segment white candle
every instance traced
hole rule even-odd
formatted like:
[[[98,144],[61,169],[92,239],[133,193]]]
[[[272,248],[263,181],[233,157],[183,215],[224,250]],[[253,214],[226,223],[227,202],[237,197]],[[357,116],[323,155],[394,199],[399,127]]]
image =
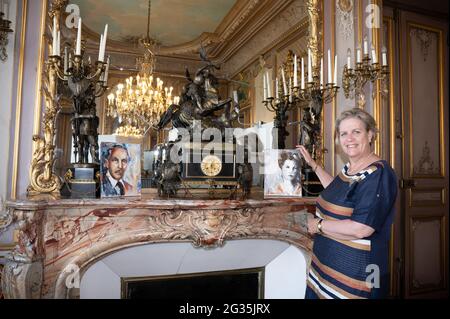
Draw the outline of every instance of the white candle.
[[[289,78],[289,102],[292,102],[292,78]]]
[[[56,55],[57,37],[56,18],[56,15],[54,15],[53,18],[52,38],[52,56],[54,56]]]
[[[234,102],[237,104],[238,104],[238,95],[236,90],[234,90],[233,93]]]
[[[321,59],[320,72],[320,85],[323,86],[323,58]]]
[[[64,48],[64,72],[66,75],[68,68],[68,49],[66,45]],[[65,77],[66,79],[66,76]]]
[[[269,78],[269,74],[270,73],[266,72],[267,89],[267,97],[270,98],[272,97],[271,85],[270,76]]]
[[[328,73],[328,82],[326,83],[332,83],[332,79],[331,62],[331,53],[329,49],[328,52],[328,69],[327,67]]]
[[[81,29],[82,21],[81,17],[79,17],[78,24],[77,36],[76,45],[76,50],[75,54],[77,55],[81,55]]]
[[[69,69],[72,68],[73,64],[72,63],[72,53],[69,53],[69,59],[68,57],[69,61],[68,64],[69,65]]]
[[[351,52],[350,47],[347,52],[347,68],[350,69],[351,69]]]
[[[103,34],[101,34],[99,48],[98,61],[104,62],[102,60],[102,56],[103,40]]]
[[[304,73],[304,60],[302,57],[301,62],[301,89],[304,89],[305,88]]]
[[[276,93],[276,99],[279,99],[279,84],[277,76],[275,81]]]
[[[103,37],[103,43],[102,58],[101,56],[102,60],[101,61],[105,60],[104,59],[104,57],[106,49],[107,36],[108,30],[108,23],[107,25],[106,23],[104,32]]]
[[[297,66],[297,57],[298,56],[294,55],[294,87],[298,87],[298,82],[297,71],[298,73]]]
[[[267,90],[266,75],[268,73],[264,73],[263,76],[263,99],[264,101],[267,100]]]
[[[5,19],[8,20],[9,20],[9,4],[7,0],[4,4],[4,8],[3,6],[4,11],[3,11],[5,15]]]
[[[361,51],[358,47],[357,52],[357,63],[361,63]]]
[[[364,55],[368,55],[368,46],[367,35],[364,39]]]
[[[378,63],[377,58],[376,52],[374,47],[372,47],[371,52],[372,56],[372,60],[374,64],[377,63]]]
[[[308,83],[312,82],[312,66],[311,51],[312,50],[308,49]]]
[[[288,93],[287,89],[287,85],[285,77],[284,69],[282,66],[282,73],[283,89],[283,95],[287,95]]]
[[[382,55],[382,65],[385,66],[387,65],[387,57],[386,52],[383,52]]]
[[[336,87],[337,83],[337,55],[335,55],[334,68],[334,75],[333,82]]]
[[[110,56],[108,56],[107,61],[104,77],[104,84],[102,85],[107,86],[109,72],[110,64]]]
[[[57,41],[56,50],[56,55],[59,56],[60,56],[60,41],[61,35],[60,31],[58,31],[57,35],[57,39],[56,43]]]

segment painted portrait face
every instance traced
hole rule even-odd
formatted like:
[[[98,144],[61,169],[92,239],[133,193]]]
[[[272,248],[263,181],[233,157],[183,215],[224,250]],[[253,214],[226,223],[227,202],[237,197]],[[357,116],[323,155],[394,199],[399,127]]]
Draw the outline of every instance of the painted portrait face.
[[[297,178],[298,172],[298,165],[296,161],[287,159],[283,164],[281,168],[282,172],[283,179],[288,181],[292,181]]]
[[[123,177],[128,165],[128,153],[125,149],[117,147],[112,150],[110,157],[106,160],[106,164],[105,165],[108,169],[111,175],[114,179],[119,180]]]
[[[339,130],[339,141],[341,146],[343,150],[349,158],[357,158],[366,154],[370,153],[370,143],[373,137],[372,131],[367,131],[366,127],[363,121],[357,118],[347,118],[340,123]]]

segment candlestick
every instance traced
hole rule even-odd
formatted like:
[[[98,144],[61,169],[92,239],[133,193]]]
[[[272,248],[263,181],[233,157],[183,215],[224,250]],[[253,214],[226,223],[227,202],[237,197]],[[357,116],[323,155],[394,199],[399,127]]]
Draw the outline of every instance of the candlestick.
[[[297,67],[297,55],[294,55],[294,87],[298,87],[298,83],[297,70],[298,72]]]
[[[301,62],[301,89],[303,90],[305,88],[304,73],[304,60],[302,57]]]
[[[328,69],[327,67],[328,71],[328,82],[326,83],[330,83],[332,82],[332,78],[331,63],[331,53],[329,49],[328,51]]]
[[[282,67],[282,73],[283,89],[283,95],[287,95],[288,93],[287,89],[287,85],[285,77],[284,68]]]
[[[79,17],[78,24],[77,36],[76,45],[76,55],[81,55],[81,29],[82,21],[81,17]]]
[[[313,80],[312,73],[312,66],[311,51],[312,50],[308,49],[308,81],[309,83],[313,81],[312,78]]]
[[[269,74],[270,73],[266,72],[267,89],[267,97],[270,98],[272,97],[272,92],[271,87],[272,87],[270,79]]]
[[[357,63],[361,63],[361,50],[359,47],[357,50]]]

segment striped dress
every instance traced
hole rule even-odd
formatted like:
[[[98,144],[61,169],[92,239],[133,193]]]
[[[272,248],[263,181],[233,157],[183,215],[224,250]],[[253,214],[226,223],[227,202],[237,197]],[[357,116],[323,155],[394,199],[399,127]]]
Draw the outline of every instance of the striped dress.
[[[390,227],[392,223],[395,201],[397,193],[397,179],[394,172],[387,162],[382,160],[374,163],[362,171],[354,175],[348,175],[348,164],[344,166],[341,172],[321,194],[317,202],[316,215],[327,220],[340,220],[349,219],[372,227],[375,231],[371,236],[358,240],[339,240],[326,235],[317,234],[315,238],[311,263],[307,282],[306,299],[313,299],[319,298],[326,299],[386,298],[388,294],[389,282],[388,255],[389,249]]]

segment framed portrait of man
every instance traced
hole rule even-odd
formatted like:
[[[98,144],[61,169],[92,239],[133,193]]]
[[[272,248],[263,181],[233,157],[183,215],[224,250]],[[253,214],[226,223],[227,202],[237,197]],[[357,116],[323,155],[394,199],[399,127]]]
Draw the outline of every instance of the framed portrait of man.
[[[264,153],[264,161],[265,165],[264,172],[264,198],[276,198],[280,197],[283,198],[290,197],[297,198],[302,197],[301,166],[300,154],[298,150],[274,150],[266,150]]]
[[[140,144],[135,144],[111,142],[103,142],[100,144],[101,156],[101,165],[100,169],[101,177],[101,197],[141,196],[141,155]]]

